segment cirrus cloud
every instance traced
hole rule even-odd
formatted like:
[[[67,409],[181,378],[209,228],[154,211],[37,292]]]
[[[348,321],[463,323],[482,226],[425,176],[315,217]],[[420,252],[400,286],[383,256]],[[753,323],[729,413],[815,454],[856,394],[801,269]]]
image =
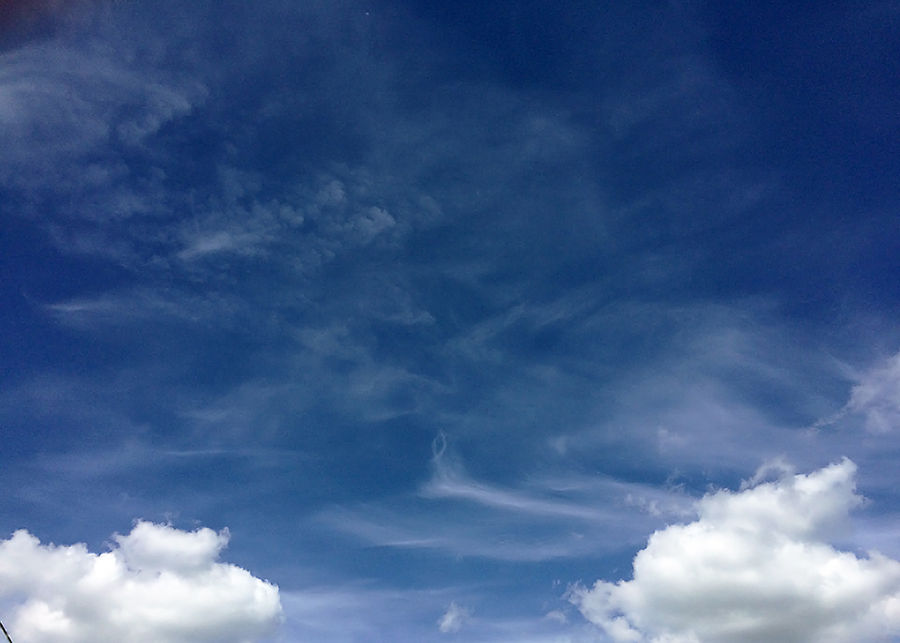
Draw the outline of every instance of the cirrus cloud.
[[[470,612],[466,609],[460,606],[455,602],[451,602],[446,611],[441,617],[438,622],[439,630],[443,633],[456,633],[460,630],[470,617]]]
[[[863,374],[852,390],[851,397],[845,408],[845,412],[860,414],[864,417],[866,430],[876,433],[885,433],[900,425],[900,354],[899,352],[882,364]]]

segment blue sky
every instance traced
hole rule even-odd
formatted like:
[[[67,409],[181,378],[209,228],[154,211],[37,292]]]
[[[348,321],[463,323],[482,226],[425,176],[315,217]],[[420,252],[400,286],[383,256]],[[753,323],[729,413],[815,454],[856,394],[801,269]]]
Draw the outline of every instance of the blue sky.
[[[900,182],[900,3],[768,3],[726,8],[719,3],[470,2],[53,2],[10,3],[0,14],[0,482],[0,574],[46,556],[80,543],[85,562],[57,585],[78,588],[79,571],[113,558],[126,570],[170,570],[188,587],[230,569],[236,603],[263,601],[239,632],[207,605],[207,619],[146,640],[372,641],[887,640],[900,634],[900,507],[895,462],[900,444]],[[39,587],[22,578],[0,600],[24,642],[148,636],[143,616],[103,629],[72,606],[102,598]],[[811,553],[744,586],[726,585],[762,629],[714,629],[719,583],[792,546]],[[815,570],[827,559],[845,561],[833,581],[867,587],[814,627],[808,617],[824,604]],[[705,558],[678,539],[696,528],[737,555],[730,563]],[[789,624],[753,596],[776,596],[790,584],[799,617]],[[670,550],[686,578],[650,581]],[[653,585],[689,599],[674,611],[654,603]],[[789,515],[808,511],[809,525],[791,528]]]

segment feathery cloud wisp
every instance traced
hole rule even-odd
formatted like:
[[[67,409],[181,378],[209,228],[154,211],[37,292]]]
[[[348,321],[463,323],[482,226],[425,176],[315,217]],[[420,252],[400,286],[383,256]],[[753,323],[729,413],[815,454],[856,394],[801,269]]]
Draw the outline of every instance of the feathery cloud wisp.
[[[455,602],[451,602],[446,611],[441,617],[438,622],[439,630],[443,633],[454,633],[460,631],[465,623],[470,617],[469,611],[459,605]]]

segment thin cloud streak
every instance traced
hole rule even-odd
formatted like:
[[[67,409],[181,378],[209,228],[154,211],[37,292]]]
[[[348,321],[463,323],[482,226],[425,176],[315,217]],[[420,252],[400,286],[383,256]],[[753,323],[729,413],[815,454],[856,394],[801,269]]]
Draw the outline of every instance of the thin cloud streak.
[[[611,521],[614,517],[613,512],[596,510],[586,506],[573,504],[560,500],[546,499],[473,481],[462,473],[459,468],[445,463],[441,457],[434,462],[434,473],[431,479],[420,491],[421,497],[436,499],[460,499],[470,501],[484,506],[516,513],[524,513],[539,516],[569,518],[592,522]]]
[[[445,463],[446,455],[442,446],[434,456],[432,478],[420,488],[416,498],[389,498],[353,507],[334,507],[318,513],[315,520],[327,528],[378,546],[441,551],[449,555],[478,557],[509,561],[546,561],[620,550],[636,544],[647,530],[662,525],[662,517],[688,511],[681,496],[681,505],[663,502],[670,494],[651,494],[643,487],[606,481],[602,484],[589,486],[591,493],[584,494],[585,484],[580,485],[581,501],[547,497],[549,491],[561,493],[556,483],[541,484],[544,493],[535,493],[535,485],[529,485],[529,491],[502,488],[477,482]],[[599,532],[606,533],[606,538],[599,540],[591,536]],[[459,522],[462,515],[469,516],[464,523]]]

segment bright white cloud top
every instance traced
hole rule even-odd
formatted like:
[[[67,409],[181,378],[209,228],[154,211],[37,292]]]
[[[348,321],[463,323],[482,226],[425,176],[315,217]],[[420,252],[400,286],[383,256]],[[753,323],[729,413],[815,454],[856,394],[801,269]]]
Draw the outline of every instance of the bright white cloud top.
[[[670,526],[653,534],[634,560],[634,579],[615,583],[599,581],[591,589],[577,588],[571,598],[587,619],[601,627],[614,641],[722,642],[778,641],[784,643],[881,641],[900,632],[900,562],[871,551],[865,558],[833,548],[828,541],[862,499],[855,491],[855,464],[846,459],[809,474],[788,476],[735,492],[721,491],[705,496],[698,504],[699,519],[688,524]]]
[[[83,543],[69,546],[44,544],[25,530],[16,531],[9,539],[0,542],[0,599],[19,602],[8,622],[16,643],[75,643],[101,641],[128,641],[132,643],[182,643],[208,641],[219,643],[249,643],[269,634],[281,620],[282,612],[278,588],[237,566],[216,560],[230,538],[227,530],[217,532],[205,527],[189,533],[169,526],[140,521],[128,535],[116,535],[110,552],[92,554]]]

